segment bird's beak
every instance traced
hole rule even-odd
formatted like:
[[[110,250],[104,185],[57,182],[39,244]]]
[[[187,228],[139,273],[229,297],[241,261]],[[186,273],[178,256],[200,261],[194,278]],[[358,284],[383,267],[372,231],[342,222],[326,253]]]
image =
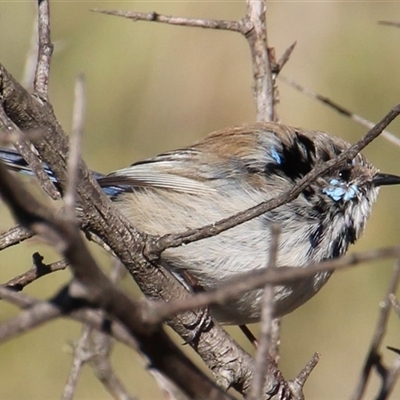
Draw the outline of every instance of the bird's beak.
[[[377,187],[387,185],[391,185],[400,184],[400,176],[392,175],[393,174],[376,173],[372,180],[372,184]]]

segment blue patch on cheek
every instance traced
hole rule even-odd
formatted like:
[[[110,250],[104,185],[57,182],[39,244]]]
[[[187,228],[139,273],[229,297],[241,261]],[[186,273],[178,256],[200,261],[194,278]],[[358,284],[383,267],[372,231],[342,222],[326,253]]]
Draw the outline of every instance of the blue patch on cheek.
[[[346,187],[341,186],[331,187],[324,189],[323,188],[323,193],[324,193],[330,197],[335,201],[339,201],[343,199],[344,201],[348,201],[355,197],[357,195],[358,187],[357,185],[353,184],[352,186]],[[331,185],[340,185],[339,181],[333,178],[330,182]]]
[[[271,149],[271,154],[272,158],[276,161],[277,164],[281,164],[282,163],[282,159],[280,155],[277,151],[275,147],[273,145]]]
[[[332,188],[323,189],[323,193],[327,194],[330,197],[335,201],[338,201],[342,199],[346,192],[344,188],[340,187],[331,188]]]
[[[358,188],[357,185],[351,185],[347,190],[344,196],[344,200],[347,201],[355,197],[357,193]]]

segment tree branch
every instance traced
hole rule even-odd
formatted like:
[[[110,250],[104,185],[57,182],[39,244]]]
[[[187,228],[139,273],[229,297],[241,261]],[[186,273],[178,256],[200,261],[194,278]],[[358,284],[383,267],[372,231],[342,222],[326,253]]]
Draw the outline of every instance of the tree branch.
[[[161,329],[156,326],[146,324],[145,316],[149,311],[147,302],[134,302],[112,284],[99,268],[85,246],[76,224],[72,221],[61,216],[55,217],[52,210],[43,206],[11,177],[5,166],[0,163],[0,190],[4,200],[12,210],[15,218],[61,250],[63,254],[70,263],[74,278],[71,284],[54,298],[53,302],[66,313],[82,306],[82,300],[94,306],[100,307],[122,322],[139,343],[141,351],[151,360],[152,365],[172,380],[190,396],[214,399],[231,398],[220,390],[195,367],[181,352]],[[12,321],[16,326],[31,318],[37,321],[42,321],[49,318],[49,311],[36,314],[36,308],[23,312],[25,319],[16,318]]]
[[[49,0],[38,0],[38,37],[39,41],[38,58],[35,75],[34,84],[34,93],[40,98],[48,102],[48,85],[50,69],[50,65],[53,48],[50,38],[50,17]]]

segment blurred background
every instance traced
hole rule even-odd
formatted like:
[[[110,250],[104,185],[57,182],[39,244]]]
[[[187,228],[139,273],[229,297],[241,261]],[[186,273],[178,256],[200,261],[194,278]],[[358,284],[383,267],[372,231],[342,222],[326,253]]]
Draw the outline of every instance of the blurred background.
[[[252,97],[252,74],[247,42],[239,34],[132,21],[91,12],[94,8],[160,12],[164,14],[199,18],[240,19],[245,13],[245,1],[159,1],[52,1],[51,6],[52,39],[55,46],[50,84],[50,99],[65,130],[70,131],[74,80],[79,72],[85,72],[87,93],[87,108],[83,151],[85,160],[92,169],[107,172],[160,152],[189,144],[210,132],[226,126],[255,121],[255,109]],[[378,121],[399,101],[400,71],[400,29],[378,25],[379,20],[400,20],[400,4],[393,2],[273,2],[268,5],[268,25],[269,45],[276,48],[277,58],[296,40],[298,45],[282,73],[373,121]],[[376,322],[380,303],[386,290],[394,261],[389,260],[336,273],[316,297],[283,320],[281,368],[287,378],[295,377],[316,350],[322,354],[322,359],[306,384],[305,393],[308,400],[349,398],[358,380]],[[1,346],[0,369],[0,399],[54,399],[60,397],[71,363],[71,347],[80,335],[79,324],[60,319]],[[311,129],[325,130],[354,142],[367,130],[279,82],[280,100],[278,112],[282,122]],[[18,79],[22,78],[33,29],[36,10],[34,2],[0,1],[0,62]],[[400,229],[400,188],[383,188],[364,236],[350,251],[359,251],[398,244]],[[141,399],[160,399],[157,387],[138,356],[121,345],[116,345],[112,358],[115,370],[131,393]],[[0,253],[0,283],[30,269],[32,252],[39,251],[48,263],[59,257],[47,247],[33,240]],[[400,149],[379,137],[364,152],[375,165],[385,172],[400,174]],[[44,278],[26,288],[26,293],[45,299],[55,293],[71,277],[67,270]],[[75,399],[110,399],[89,368],[85,366]],[[393,315],[383,345],[400,346],[400,321]],[[0,323],[16,314],[18,310],[2,301],[0,309]],[[14,224],[3,204],[0,213],[0,230],[5,231]],[[141,296],[128,276],[123,282],[123,288],[136,297]],[[249,352],[253,351],[234,326],[229,331]],[[107,269],[111,259],[92,245],[98,259]],[[379,383],[376,378],[370,384],[366,399],[373,398]],[[400,137],[400,118],[389,129]],[[384,360],[391,363],[396,355],[383,349]],[[400,398],[400,385],[391,398]]]

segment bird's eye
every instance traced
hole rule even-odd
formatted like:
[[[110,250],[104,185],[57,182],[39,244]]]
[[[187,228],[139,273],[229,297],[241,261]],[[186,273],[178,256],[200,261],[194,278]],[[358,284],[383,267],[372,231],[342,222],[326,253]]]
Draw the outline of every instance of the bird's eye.
[[[338,176],[339,174],[339,177],[343,180],[348,181],[350,177],[351,173],[351,170],[349,169],[342,169],[344,170],[340,170]]]

